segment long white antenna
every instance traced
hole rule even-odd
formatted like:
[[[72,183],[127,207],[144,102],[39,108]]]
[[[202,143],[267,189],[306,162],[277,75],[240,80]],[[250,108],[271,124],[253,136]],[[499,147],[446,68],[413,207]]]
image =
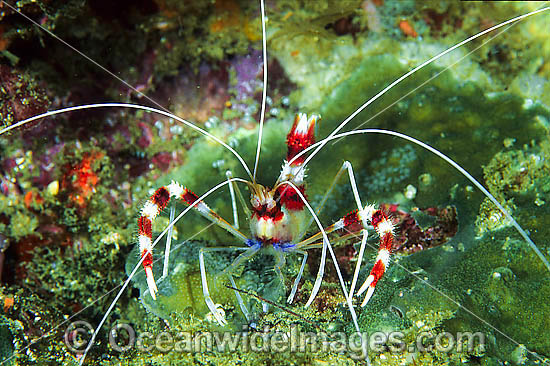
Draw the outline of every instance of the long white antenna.
[[[539,13],[550,10],[550,7],[545,7],[513,18],[489,28],[474,35],[460,42],[422,63],[400,77],[391,83],[362,105],[354,112],[350,115],[335,129],[323,141],[305,160],[302,166],[306,166],[309,161],[316,155],[329,140],[329,139],[335,135],[350,121],[367,107],[386,93],[395,86],[413,74],[447,54],[467,43],[484,35],[509,24]],[[297,155],[288,163],[291,164],[300,155]]]
[[[18,122],[5,128],[0,131],[0,135],[1,135],[11,130],[36,120],[55,115],[73,111],[100,108],[106,108],[111,107],[137,109],[160,114],[178,121],[208,137],[220,144],[228,150],[238,159],[251,179],[252,175],[248,167],[243,159],[235,150],[215,136],[197,126],[192,123],[181,118],[169,112],[151,107],[134,104],[124,103],[97,103],[95,104],[91,104],[69,107],[57,110],[46,112]]]
[[[262,101],[260,119],[259,129],[258,136],[257,148],[254,167],[254,172],[252,180],[255,182],[260,153],[262,141],[263,129],[264,122],[265,118],[265,114],[267,91],[267,64],[266,39],[265,22],[266,24],[265,15],[264,0],[260,0],[261,9],[262,31],[262,40],[263,62],[263,82]]]
[[[300,152],[297,156],[301,155],[312,149],[325,144],[329,141],[349,136],[358,134],[373,133],[389,135],[401,138],[411,142],[431,152],[447,162],[474,184],[484,195],[492,201],[506,217],[542,261],[550,273],[550,264],[546,258],[531,239],[525,231],[510,214],[486,188],[456,162],[438,150],[425,143],[410,136],[395,131],[379,129],[365,129],[363,130],[354,130],[335,135],[330,136],[314,144]]]
[[[389,109],[416,91],[420,89],[443,73],[459,63],[494,39],[498,37],[507,30],[515,24],[512,24],[507,27],[501,30],[496,34],[481,42],[481,44],[468,51],[465,55],[460,58],[436,73],[408,92],[401,96],[390,104],[379,111],[373,115],[353,129],[359,129],[364,126]],[[338,141],[333,142],[335,145]]]

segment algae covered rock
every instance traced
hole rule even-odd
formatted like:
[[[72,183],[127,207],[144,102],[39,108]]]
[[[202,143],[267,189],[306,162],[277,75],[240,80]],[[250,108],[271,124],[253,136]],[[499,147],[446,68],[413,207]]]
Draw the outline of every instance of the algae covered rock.
[[[103,296],[125,280],[137,262],[136,223],[140,207],[157,188],[175,179],[199,195],[226,179],[225,171],[230,168],[235,176],[251,180],[231,153],[170,119],[150,113],[111,109],[68,113],[45,121],[31,129],[14,131],[0,142],[0,238],[10,243],[3,262],[2,286],[18,293],[19,310],[4,314],[10,323],[9,335],[0,324],[0,354],[14,353],[23,364],[74,363],[79,356],[66,349],[61,326],[54,337],[38,338],[76,312],[97,326],[112,299]],[[328,144],[309,162],[307,195],[315,208],[344,160],[352,162],[362,202],[400,208],[426,231],[438,230],[434,224],[448,206],[456,215],[455,233],[430,250],[432,234],[417,238],[415,254],[396,253],[367,308],[355,307],[363,331],[402,332],[408,345],[424,332],[434,335],[471,331],[485,334],[485,348],[429,352],[376,350],[369,353],[374,364],[534,363],[548,358],[548,270],[497,210],[463,177],[438,158],[408,141],[383,135],[363,134]],[[0,46],[4,64],[39,83],[46,91],[33,99],[40,108],[47,98],[53,108],[110,100],[147,104],[157,103],[208,130],[239,152],[251,169],[255,161],[261,78],[259,6],[249,1],[183,2],[146,0],[139,9],[122,3],[107,11],[101,3],[67,2],[45,6],[43,2],[19,1],[15,6],[137,88],[131,90],[39,30],[3,6]],[[510,210],[548,258],[548,214],[549,46],[546,12],[520,22],[496,37],[497,31],[471,43],[407,79],[365,109],[343,129],[376,127],[406,133],[441,150],[483,183]],[[317,138],[326,136],[363,103],[412,68],[476,32],[540,6],[534,3],[485,3],[385,1],[282,1],[267,2],[269,71],[267,119],[256,179],[264,185],[274,184],[285,154],[285,137],[296,111],[322,114]],[[341,349],[301,352],[172,352],[132,350],[123,354],[109,347],[109,328],[117,320],[129,322],[139,332],[204,332],[217,328],[206,308],[198,264],[200,248],[242,246],[220,228],[205,229],[205,220],[190,214],[176,225],[168,276],[159,282],[159,297],[153,303],[140,272],[115,307],[88,358],[104,364],[301,364],[363,364]],[[210,252],[205,257],[211,296],[223,310],[235,334],[248,335],[290,331],[352,333],[351,318],[330,259],[319,295],[310,308],[304,308],[317,273],[321,253],[313,248],[293,305],[285,305],[285,296],[300,267],[301,258],[288,257],[284,285],[274,280],[272,256],[261,256],[242,265],[234,275],[244,301],[252,311],[252,327],[242,330],[245,320],[225,277],[220,275],[236,255]],[[326,227],[357,207],[345,178],[337,185],[319,217]],[[353,240],[334,248],[348,287],[358,252]],[[223,217],[232,218],[229,190],[223,188],[205,201]],[[378,243],[372,229],[359,280],[367,277]],[[164,238],[155,249],[155,278],[161,279]],[[23,104],[30,100],[8,92],[6,100]],[[160,232],[168,222],[165,212],[153,231]],[[247,232],[248,218],[240,215],[241,229]],[[428,210],[439,213],[427,218]]]
[[[0,326],[0,359],[5,360],[10,360],[5,365],[13,365],[15,362],[12,358],[14,350],[13,341],[13,337],[8,326],[4,324]]]
[[[140,289],[143,304],[150,311],[160,317],[167,319],[175,312],[191,314],[201,317],[205,317],[208,311],[203,295],[201,279],[198,263],[199,250],[204,247],[200,242],[190,242],[174,243],[170,259],[169,274],[167,278],[162,279],[163,260],[164,250],[163,245],[158,246],[158,254],[154,256],[159,259],[154,266],[154,272],[158,282],[159,294],[157,300],[153,300],[147,291],[145,275],[141,270],[133,279]],[[209,267],[208,277],[210,284],[211,296],[218,302],[232,304],[231,292],[221,283],[217,284]],[[132,271],[139,258],[138,253],[134,252],[130,257],[126,265],[128,274]],[[219,272],[223,264],[230,265],[224,261],[217,266]]]

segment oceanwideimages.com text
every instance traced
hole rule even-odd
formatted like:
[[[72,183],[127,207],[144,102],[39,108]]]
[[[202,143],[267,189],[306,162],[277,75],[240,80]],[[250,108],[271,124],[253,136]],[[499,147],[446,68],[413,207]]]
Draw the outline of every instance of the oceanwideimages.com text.
[[[325,352],[348,353],[351,357],[359,359],[365,358],[368,352],[390,352],[394,353],[411,352],[430,352],[436,350],[440,352],[471,352],[485,346],[485,337],[483,333],[460,332],[453,334],[446,332],[437,333],[431,332],[420,333],[415,340],[407,342],[404,332],[366,332],[349,334],[342,332],[326,332],[322,331],[306,332],[294,325],[286,332],[264,330],[260,331],[247,329],[241,332],[174,332],[166,331],[155,334],[148,332],[137,332],[128,324],[120,323],[110,328],[108,339],[110,347],[118,352],[125,352],[134,349],[144,352],[156,350],[162,352],[198,353],[213,352],[302,352]],[[73,353],[82,353],[87,347],[93,328],[88,322],[78,321],[70,324],[65,333],[65,344]]]

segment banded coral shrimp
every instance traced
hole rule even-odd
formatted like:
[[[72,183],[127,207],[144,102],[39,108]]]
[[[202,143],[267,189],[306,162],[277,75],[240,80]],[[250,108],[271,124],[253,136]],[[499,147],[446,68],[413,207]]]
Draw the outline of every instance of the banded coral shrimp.
[[[432,204],[428,203],[432,208],[436,203],[433,203],[438,200],[438,196],[441,201],[447,202],[450,200],[446,198],[441,198],[445,196],[447,196],[448,191],[450,191],[449,187],[441,187],[439,186],[439,182],[444,181],[444,180],[440,175],[436,174],[437,169],[437,164],[434,162],[429,162],[430,168],[430,173],[433,177],[430,179],[434,179],[438,182],[437,186],[430,186],[432,191],[430,195],[426,194],[422,198],[421,191],[418,195],[416,199],[417,199],[419,203],[418,202],[419,207],[421,205],[423,201],[421,200],[427,200],[426,196],[430,196],[431,203]],[[421,267],[428,273],[436,273],[432,276],[437,276],[437,271],[438,273],[437,267],[435,267],[436,269],[434,270],[434,266],[436,266],[441,263],[453,264],[452,263],[452,262],[445,261],[439,258],[443,257],[444,253],[433,251],[429,252],[429,256],[426,254],[422,256],[416,257],[418,258],[414,260],[422,261],[429,261],[436,264],[433,264],[424,262],[422,266]],[[464,215],[471,215],[472,217],[477,216],[477,212],[464,206],[468,206],[466,205],[462,205],[459,209],[459,214],[462,215],[461,219],[461,223],[465,223],[463,222],[468,220],[464,218]],[[508,281],[513,280],[514,280],[514,273],[518,271],[517,270],[512,273],[510,276],[510,272],[504,269],[503,269],[499,271],[494,271],[494,276],[493,276],[496,280],[499,276],[497,275],[500,274],[502,278],[508,278]],[[487,286],[490,288],[492,287],[496,287],[496,289],[493,289],[493,295],[506,295],[503,293],[506,289],[506,287],[499,287],[498,283],[495,283],[492,279],[491,281],[493,282],[489,282]],[[459,186],[455,191],[455,195],[460,194],[469,195],[473,195],[473,193],[468,193],[468,190],[465,188],[461,188],[460,184]],[[380,158],[380,154],[384,154],[384,149],[374,146],[370,145],[372,146],[369,146],[368,150],[372,150],[376,152],[376,153]],[[391,305],[396,307],[400,307],[401,309],[410,310],[406,308],[407,304],[404,300],[402,300],[396,299],[400,301],[397,304],[393,303]],[[457,256],[461,255],[457,252],[460,252],[458,242],[455,242],[456,246],[457,247],[450,246],[446,249],[451,250],[455,249],[455,253],[452,255]],[[518,251],[519,246],[515,244],[513,238],[512,238],[508,240],[507,246],[512,246],[514,250]],[[329,111],[323,111],[322,113],[326,124],[324,125],[326,126],[328,125],[327,129],[330,128],[330,124],[328,121],[331,119],[327,118],[327,114],[329,114]],[[472,279],[475,281],[480,281],[487,282],[487,279],[482,276],[486,273],[480,272],[481,274]],[[384,199],[384,198],[383,194],[382,194],[378,196],[374,195],[371,197],[366,197],[367,199],[372,200],[380,200]],[[280,156],[276,156],[278,158],[273,160],[277,160],[276,167],[275,169],[268,169],[271,170],[270,176],[276,175],[277,174],[272,174],[274,170],[278,172],[278,165],[280,160]],[[317,158],[321,160],[323,165],[327,165],[332,159],[326,158],[327,157]],[[354,162],[354,166],[356,171],[358,166],[360,167],[365,166],[365,163],[359,162]],[[187,181],[185,182],[184,182],[188,187],[193,189],[197,189],[197,186],[192,184]],[[336,154],[333,149],[332,153],[333,155],[344,156],[345,151],[338,151],[338,154]],[[368,151],[361,151],[361,153],[365,155],[365,159],[370,158]],[[415,290],[414,288],[410,290],[410,294],[418,294],[420,290]],[[470,278],[466,280],[464,279],[462,280],[464,284],[465,285],[467,286],[471,283],[467,282],[472,280]],[[480,291],[479,288],[473,288],[474,297],[475,295],[480,296],[480,293],[476,293],[476,291]],[[416,116],[416,120],[422,120],[421,116],[419,116],[419,112],[417,109],[416,112],[418,114],[413,114]],[[449,147],[453,149],[457,148],[456,144],[451,143],[447,142],[450,146]],[[466,268],[470,271],[476,271],[476,272],[480,271],[478,268],[470,267],[470,269]],[[351,157],[350,160],[353,158],[357,159],[361,157],[359,156],[358,158],[359,153],[355,152],[354,156]],[[374,313],[378,312],[377,311],[376,306],[374,306],[368,310],[372,311]],[[321,179],[319,178],[312,177],[313,180],[322,184]],[[537,264],[535,264],[536,260],[532,260],[532,264],[528,265],[533,267],[536,268]],[[519,254],[523,257],[529,255],[519,250]],[[465,246],[470,248],[474,244],[463,243],[464,245]],[[521,138],[520,138],[518,133],[514,133],[515,138],[519,139],[521,142]],[[312,166],[310,175],[314,173],[313,172],[316,168],[313,164]],[[464,232],[462,232],[462,237],[461,241],[466,241],[464,234]],[[339,121],[340,121],[344,118],[334,117],[334,120]],[[473,93],[475,97],[481,98],[481,96],[475,93],[475,89]],[[489,239],[489,241],[495,240],[500,240],[497,235],[495,239]],[[458,318],[456,318],[455,322],[465,321]],[[445,141],[449,141],[451,138],[451,136],[447,136]],[[329,168],[325,167],[323,167],[322,171],[330,170]],[[392,186],[397,185],[391,182],[386,185]],[[422,98],[419,99],[421,100],[417,100],[418,104],[422,104]],[[497,313],[503,311],[503,309],[496,309]],[[75,168],[72,164],[71,167],[70,171],[73,171]],[[384,295],[378,294],[381,295],[377,297],[384,299]],[[77,165],[80,169],[81,171],[84,166]],[[460,267],[456,268],[455,267],[455,271],[460,271]],[[387,157],[390,162],[392,158],[390,154],[390,156]],[[336,162],[335,164],[336,166],[341,164],[341,162]],[[446,282],[443,280],[439,280],[440,284]],[[446,269],[444,268],[439,268],[440,271],[444,271]],[[305,52],[305,48],[303,48],[299,49],[303,52]],[[460,107],[460,103],[456,103],[458,104],[454,106],[456,107]],[[430,97],[434,97],[433,92],[433,90],[431,95],[430,93]],[[327,215],[333,215],[334,213],[329,212]],[[519,266],[516,262],[515,266],[521,268],[521,266]],[[450,131],[450,129],[449,126],[445,126],[449,129],[445,131]],[[332,208],[333,211],[338,209],[338,207],[334,208]],[[396,282],[401,285],[403,284],[402,280],[401,282]],[[367,316],[367,312],[366,311],[363,315],[363,316]],[[405,298],[407,298],[407,296],[411,296],[411,295],[405,294]],[[300,77],[299,73],[296,77],[296,79]],[[316,160],[314,160],[310,163],[314,164]],[[350,208],[351,207],[347,207],[344,209],[349,210]],[[446,90],[444,89],[436,89],[436,91],[441,90]],[[393,191],[397,191],[401,190],[401,188],[400,189],[396,189]],[[466,212],[461,213],[460,214],[461,210],[463,210]],[[465,254],[461,257],[467,256],[469,254]],[[408,110],[411,115],[412,113],[409,109],[406,110]],[[400,125],[396,125],[396,129],[400,129],[397,127]],[[385,142],[380,142],[382,146]],[[527,263],[531,263],[531,261],[528,257],[529,261]],[[368,183],[373,184],[372,180]],[[444,190],[445,194],[440,193]],[[495,245],[490,246],[494,249]],[[440,316],[443,312],[444,311],[440,311]],[[482,138],[483,137],[487,135],[482,134]],[[495,300],[491,300],[497,302],[498,298]],[[399,280],[398,276],[394,277]],[[335,144],[335,148],[339,147]],[[484,155],[479,152],[476,154],[479,154]],[[477,162],[475,162],[479,165],[481,163]],[[354,104],[349,101],[347,101],[351,104]],[[494,154],[494,151],[489,154]],[[375,156],[374,160],[378,159]],[[269,163],[265,162],[266,166]],[[322,188],[319,188],[320,191],[322,191]],[[352,200],[347,201],[352,203]],[[469,263],[472,263],[471,258]],[[336,172],[337,168],[333,170]],[[441,87],[440,85],[436,85],[436,86]],[[393,147],[390,149],[395,150]],[[262,176],[267,174],[263,173]],[[378,289],[378,291],[382,290],[383,289]],[[355,108],[355,105],[351,107]],[[316,169],[318,170],[322,170],[318,168]],[[331,220],[327,220],[328,223]],[[468,234],[472,235],[472,232]],[[522,263],[525,263],[524,259]],[[525,276],[525,273],[521,275]],[[433,280],[433,277],[429,279]],[[470,301],[475,303],[474,301],[470,300]],[[422,320],[418,318],[417,318],[417,320]],[[429,138],[425,138],[428,140],[429,140]],[[494,138],[495,139],[499,140],[500,139]],[[541,271],[543,275],[544,272]],[[377,299],[375,297],[373,300]],[[380,168],[380,165],[377,167]],[[339,193],[342,194],[346,194],[344,193]],[[438,202],[437,202],[438,205],[440,203]],[[426,102],[424,102],[425,106]],[[479,170],[479,166],[477,169]],[[471,226],[472,222],[470,222]],[[498,249],[499,245],[498,247],[495,247]],[[405,310],[401,310],[399,311],[403,311]],[[455,279],[456,281],[456,278],[452,278]],[[364,64],[363,67],[365,67]],[[313,184],[310,185],[313,186]],[[487,240],[486,237],[485,240]],[[466,253],[468,253],[467,250]],[[410,306],[410,304],[407,305]],[[400,93],[402,92],[401,90]],[[391,122],[386,122],[389,123]],[[424,137],[422,138],[425,139]],[[406,149],[405,152],[407,151]],[[262,164],[264,163],[263,161]],[[489,246],[491,245],[486,245]],[[426,259],[429,258],[431,259]]]

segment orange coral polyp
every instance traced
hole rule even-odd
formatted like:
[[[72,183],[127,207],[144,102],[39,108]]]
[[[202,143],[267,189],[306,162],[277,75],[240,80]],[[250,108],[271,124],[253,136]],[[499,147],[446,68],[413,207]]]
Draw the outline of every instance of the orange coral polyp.
[[[69,195],[69,199],[78,206],[84,207],[88,198],[95,192],[95,186],[99,183],[99,178],[93,170],[92,165],[95,161],[102,158],[104,154],[100,152],[95,152],[91,153],[84,153],[81,162],[69,168],[68,173],[64,176],[63,183],[64,188],[72,191]]]

